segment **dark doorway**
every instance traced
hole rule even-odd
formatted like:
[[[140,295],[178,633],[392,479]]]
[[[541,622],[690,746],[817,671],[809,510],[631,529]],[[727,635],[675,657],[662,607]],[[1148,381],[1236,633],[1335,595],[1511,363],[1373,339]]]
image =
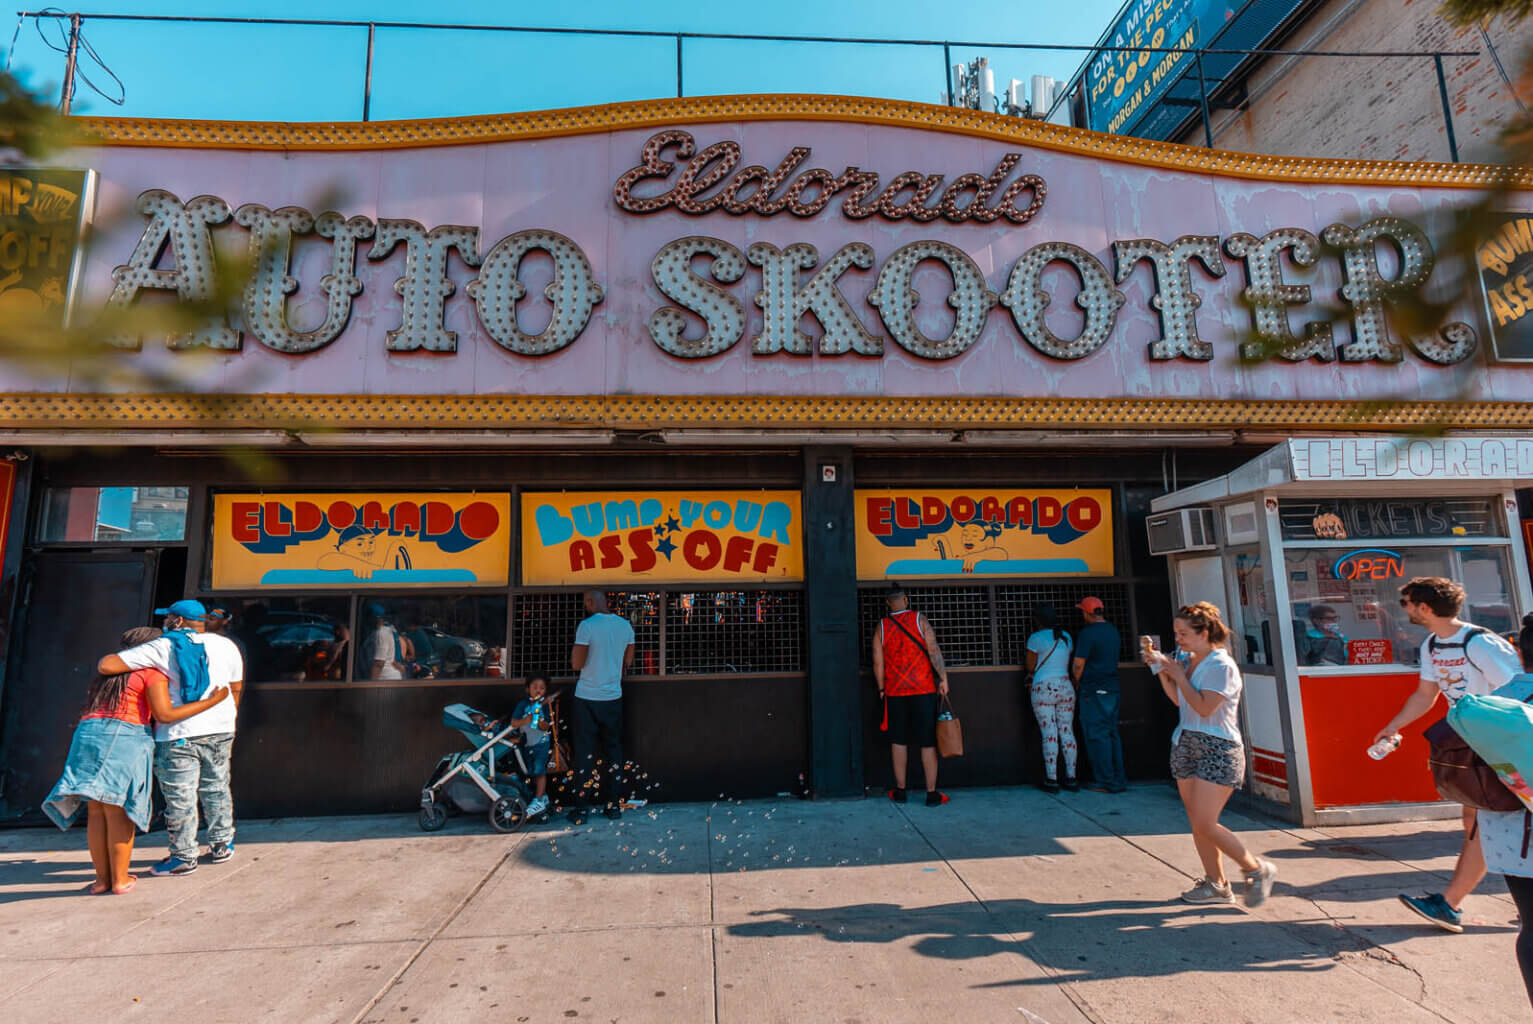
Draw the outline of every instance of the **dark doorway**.
[[[157,557],[155,552],[127,551],[109,554],[93,552],[42,552],[32,558],[22,596],[24,615],[20,650],[7,684],[0,743],[0,816],[9,819],[41,817],[39,807],[62,770],[76,721],[99,655],[115,650],[122,630],[147,622],[153,607],[151,602]]]

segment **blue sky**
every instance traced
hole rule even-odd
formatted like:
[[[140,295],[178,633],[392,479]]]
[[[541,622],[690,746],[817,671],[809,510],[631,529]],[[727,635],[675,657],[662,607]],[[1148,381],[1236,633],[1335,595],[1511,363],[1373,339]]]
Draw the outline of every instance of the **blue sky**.
[[[561,5],[477,2],[434,4],[381,0],[268,0],[262,4],[175,0],[114,5],[109,1],[86,11],[174,16],[276,17],[881,38],[951,39],[1089,45],[1097,41],[1123,0],[1075,0],[1071,3],[966,4],[955,8],[936,0],[885,0],[872,4],[826,4],[811,13],[776,15],[752,4],[718,4],[706,10],[685,10],[649,3],[585,0],[578,12]],[[265,120],[355,120],[361,117],[366,45],[366,29],[108,22],[85,20],[85,37],[125,85],[126,105],[115,107],[81,86],[75,112],[133,116]],[[674,40],[423,30],[378,30],[375,49],[371,113],[374,119],[462,115],[549,108],[676,95]],[[684,44],[684,82],[687,95],[754,92],[848,93],[936,103],[945,87],[941,47],[689,41]],[[953,62],[987,56],[1001,91],[1008,79],[1044,74],[1067,79],[1081,63],[1081,53],[956,47]],[[65,59],[45,46],[29,18],[17,36],[11,68],[34,88],[56,97]],[[111,91],[110,78],[86,60],[81,71]],[[0,48],[11,51],[10,31],[0,32]]]

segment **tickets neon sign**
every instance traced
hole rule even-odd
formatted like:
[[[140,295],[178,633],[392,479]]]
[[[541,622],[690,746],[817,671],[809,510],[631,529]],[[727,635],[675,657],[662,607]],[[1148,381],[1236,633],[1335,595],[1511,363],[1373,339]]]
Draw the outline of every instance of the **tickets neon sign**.
[[[1343,580],[1383,580],[1404,578],[1403,556],[1397,552],[1381,549],[1365,549],[1347,554],[1336,561],[1331,569],[1333,577]]]

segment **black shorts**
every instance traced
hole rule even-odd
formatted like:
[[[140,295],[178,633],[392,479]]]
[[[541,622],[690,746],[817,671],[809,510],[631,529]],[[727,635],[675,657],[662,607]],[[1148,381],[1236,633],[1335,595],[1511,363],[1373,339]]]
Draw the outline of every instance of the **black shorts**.
[[[934,693],[887,698],[889,728],[888,735],[891,743],[905,746],[936,747],[936,733],[935,728],[939,696]]]

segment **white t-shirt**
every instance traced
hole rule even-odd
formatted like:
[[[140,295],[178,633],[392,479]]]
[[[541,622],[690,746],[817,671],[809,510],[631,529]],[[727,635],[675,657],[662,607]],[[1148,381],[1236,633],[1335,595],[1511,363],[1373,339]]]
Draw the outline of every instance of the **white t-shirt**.
[[[1073,647],[1073,642],[1069,634],[1061,629],[1057,636],[1052,628],[1036,631],[1027,639],[1026,649],[1039,657],[1033,673],[1035,680],[1045,680],[1069,677],[1068,665]]]
[[[1242,742],[1238,713],[1239,700],[1243,687],[1243,681],[1235,662],[1223,647],[1215,647],[1194,670],[1189,681],[1192,688],[1199,691],[1212,691],[1222,693],[1225,698],[1209,717],[1201,716],[1183,700],[1179,703],[1179,724],[1172,737],[1173,746],[1184,730],[1198,731],[1230,740],[1237,743]]]
[[[382,665],[376,678],[382,680],[399,680],[405,678],[396,664],[396,657],[398,652],[397,632],[393,626],[387,623],[379,623],[373,633],[370,648],[371,659],[365,668],[371,679],[372,661],[382,661]]]
[[[231,697],[183,721],[168,724],[155,722],[156,742],[209,735],[232,734],[236,731],[236,703]],[[191,640],[201,645],[207,655],[210,685],[205,697],[217,688],[227,688],[244,678],[244,664],[238,648],[229,638],[217,634],[187,633]],[[121,652],[117,656],[132,669],[155,668],[165,673],[169,680],[169,695],[173,706],[185,703],[181,696],[180,681],[169,639],[162,637],[141,645]]]
[[[577,628],[575,645],[587,647],[586,661],[581,669],[574,696],[585,700],[603,701],[619,699],[622,695],[621,682],[623,667],[623,656],[628,645],[635,643],[634,629],[627,619],[611,613],[596,613],[581,621]]]
[[[1466,634],[1474,627],[1466,625],[1444,640],[1430,633],[1422,642],[1420,656],[1420,679],[1435,683],[1451,704],[1466,695],[1487,695],[1504,685],[1522,670],[1520,660],[1515,650],[1500,636],[1487,630],[1478,633],[1466,641]]]

